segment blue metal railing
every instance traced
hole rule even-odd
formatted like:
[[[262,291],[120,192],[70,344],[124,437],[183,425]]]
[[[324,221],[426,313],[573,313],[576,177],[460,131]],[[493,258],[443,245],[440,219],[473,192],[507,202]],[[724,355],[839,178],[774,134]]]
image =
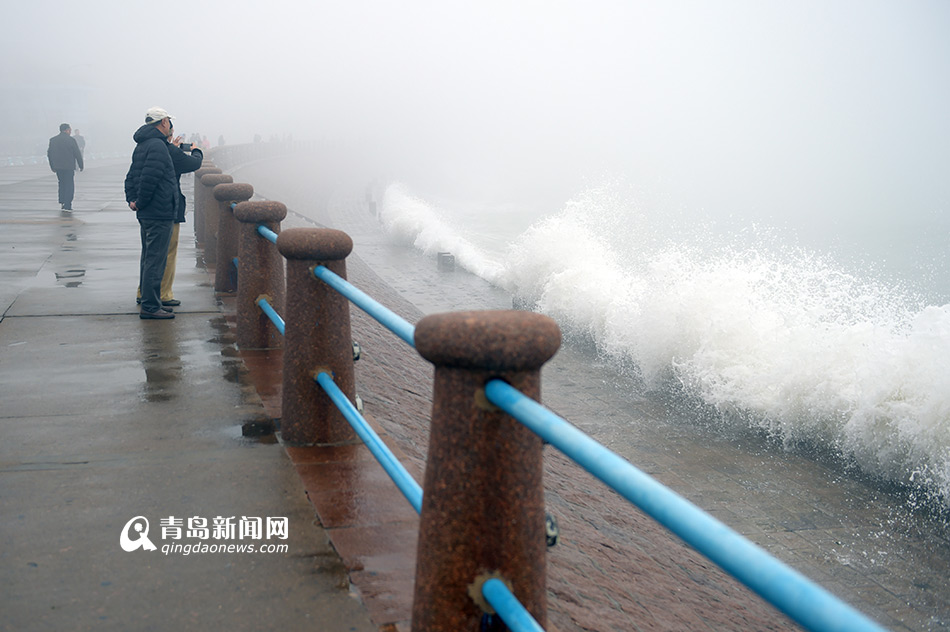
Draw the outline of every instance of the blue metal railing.
[[[266,239],[272,243],[276,244],[277,238],[277,233],[271,230],[263,225],[257,225],[257,232]]]
[[[487,399],[526,426],[690,545],[806,628],[813,630],[881,630],[879,626],[860,613],[657,481],[538,403],[503,381],[495,379],[488,382],[485,389]]]
[[[322,371],[317,374],[315,379],[348,421],[355,431],[409,502],[417,512],[421,514],[423,492],[421,488],[395,456],[372,429],[355,407],[339,388],[328,373]]]
[[[285,322],[265,297],[259,297],[256,302],[256,303],[268,317],[282,335],[285,335]]]
[[[313,275],[326,283],[408,344],[414,348],[414,327],[409,323],[384,306],[367,295],[363,292],[322,265],[314,266]]]
[[[806,629],[824,632],[884,632],[882,628],[864,615],[637,468],[537,402],[503,381],[495,378],[486,384],[485,393],[488,400],[523,424],[680,538]],[[416,511],[421,512],[423,491],[326,372],[319,372],[315,378]],[[314,276],[327,284],[413,347],[415,327],[322,265],[313,267]],[[491,579],[483,583],[482,594],[509,628],[517,632],[543,632],[542,628],[501,580]],[[283,334],[283,320],[262,297],[258,303]],[[276,241],[276,234],[259,225],[258,232],[266,238]]]
[[[500,579],[493,578],[486,581],[482,587],[482,593],[486,600],[495,610],[510,629],[514,632],[544,632],[544,630],[529,612],[523,606]]]
[[[324,390],[400,491],[417,513],[421,513],[422,508],[423,490],[336,384],[328,373],[321,371],[314,378],[317,384]],[[414,348],[414,327],[409,323],[324,266],[316,266],[313,271],[314,275],[329,285]],[[485,582],[482,589],[484,597],[513,632],[545,632],[504,583],[495,578]],[[256,302],[281,333],[285,335],[285,322],[265,297],[260,297]],[[266,239],[276,244],[277,234],[260,224],[256,230]]]

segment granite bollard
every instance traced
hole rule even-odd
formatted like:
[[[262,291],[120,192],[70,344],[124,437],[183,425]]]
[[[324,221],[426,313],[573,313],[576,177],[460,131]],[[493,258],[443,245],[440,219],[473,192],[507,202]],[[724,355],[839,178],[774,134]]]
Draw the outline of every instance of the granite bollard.
[[[204,244],[205,240],[205,236],[206,200],[207,188],[202,185],[201,180],[202,176],[210,174],[222,174],[221,169],[206,161],[201,168],[195,171],[194,178],[194,226],[196,243]]]
[[[258,233],[258,225],[262,225],[276,233],[280,233],[280,222],[286,217],[287,209],[283,203],[271,201],[245,201],[236,205],[232,212],[239,223],[238,256],[240,264],[237,293],[237,345],[243,349],[263,349],[276,348],[282,346],[282,335],[256,303],[259,298],[266,297],[271,306],[279,313],[283,312],[285,289],[284,262],[276,246]]]
[[[233,214],[232,204],[249,200],[253,195],[253,186],[245,183],[223,183],[216,185],[213,189],[213,194],[217,204],[218,223],[216,253],[215,282],[215,292],[232,292],[236,290],[236,278],[232,275],[233,265],[233,260],[238,254],[237,243],[238,223]]]
[[[314,276],[312,271],[315,266],[322,265],[341,277],[346,278],[345,259],[353,249],[352,239],[344,232],[331,229],[305,228],[291,228],[280,233],[277,240],[278,251],[286,258],[287,292],[285,299],[285,326],[283,364],[281,436],[285,443],[297,445],[331,444],[353,441],[357,436],[341,413],[314,379],[318,372],[326,371],[351,402],[355,402],[355,385],[349,303],[347,299]]]
[[[204,255],[206,263],[215,264],[217,259],[218,204],[214,200],[212,191],[216,185],[233,182],[232,176],[219,173],[210,173],[201,176],[200,179],[203,190],[204,240]]]
[[[542,480],[542,439],[486,400],[483,387],[490,379],[503,379],[536,401],[540,399],[540,367],[555,354],[560,344],[560,331],[552,319],[536,313],[509,311],[484,311],[428,315],[415,328],[415,345],[420,354],[435,365],[432,417],[420,525],[412,619],[413,632],[454,631],[478,632],[490,607],[482,599],[479,586],[490,577],[498,577],[508,584],[513,593],[543,627],[546,621],[545,513]]]

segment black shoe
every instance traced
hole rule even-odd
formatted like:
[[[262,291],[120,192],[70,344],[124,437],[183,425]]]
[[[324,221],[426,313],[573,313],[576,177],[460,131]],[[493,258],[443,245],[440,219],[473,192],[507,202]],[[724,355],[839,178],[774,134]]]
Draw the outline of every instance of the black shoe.
[[[181,305],[181,301],[177,299],[171,299],[167,300],[162,300],[161,302],[163,307],[167,307],[171,306],[172,307]]]
[[[149,312],[144,310],[140,311],[140,319],[171,319],[175,318],[175,314],[169,311],[163,310],[165,309],[161,309],[155,312]]]

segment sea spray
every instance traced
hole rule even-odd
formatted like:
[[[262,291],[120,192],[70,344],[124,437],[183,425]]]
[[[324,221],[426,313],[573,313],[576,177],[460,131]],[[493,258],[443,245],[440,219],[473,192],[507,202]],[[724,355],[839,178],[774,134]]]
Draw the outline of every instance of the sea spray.
[[[423,200],[410,194],[406,187],[397,182],[387,187],[383,196],[380,218],[387,232],[399,242],[411,245],[429,255],[441,252],[449,252],[453,254],[457,263],[466,269],[493,283],[497,282],[502,266],[486,257],[481,250],[460,235],[461,228],[453,223],[446,213]]]
[[[521,303],[553,316],[566,331],[581,334],[618,367],[632,367],[649,391],[675,393],[717,414],[724,423],[745,423],[789,445],[817,445],[869,473],[903,485],[950,506],[950,306],[930,306],[899,286],[847,271],[831,257],[795,247],[782,235],[753,228],[727,236],[710,226],[682,223],[668,212],[656,213],[607,186],[595,187],[511,239],[512,245],[503,256],[461,239],[450,209],[439,210],[398,187],[387,190],[384,221],[390,233],[428,252],[454,249],[459,264],[520,298]]]

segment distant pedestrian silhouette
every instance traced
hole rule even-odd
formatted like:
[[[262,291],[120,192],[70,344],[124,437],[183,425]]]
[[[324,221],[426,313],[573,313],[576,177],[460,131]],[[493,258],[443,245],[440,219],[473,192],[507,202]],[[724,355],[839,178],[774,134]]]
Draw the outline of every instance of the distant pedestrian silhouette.
[[[71,129],[69,123],[62,123],[60,127],[60,133],[50,139],[47,155],[51,170],[57,174],[58,180],[58,199],[62,209],[71,210],[75,190],[74,177],[77,164],[80,171],[84,169],[83,155],[75,139],[71,137]]]
[[[84,137],[80,134],[80,130],[76,129],[72,134],[72,135],[76,142],[80,150],[80,152],[84,157],[84,151],[86,142]]]

